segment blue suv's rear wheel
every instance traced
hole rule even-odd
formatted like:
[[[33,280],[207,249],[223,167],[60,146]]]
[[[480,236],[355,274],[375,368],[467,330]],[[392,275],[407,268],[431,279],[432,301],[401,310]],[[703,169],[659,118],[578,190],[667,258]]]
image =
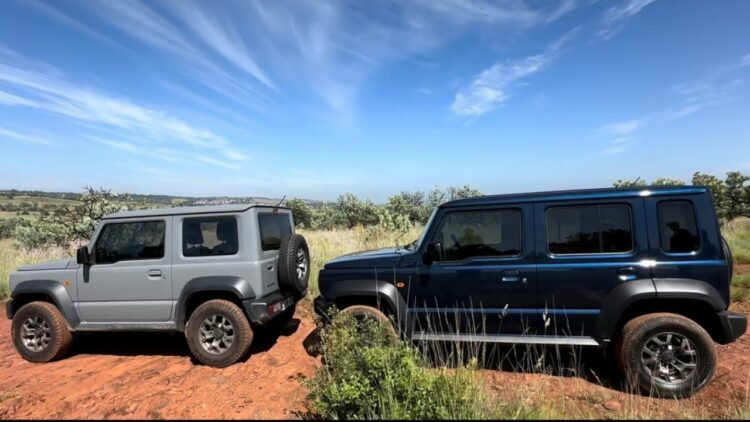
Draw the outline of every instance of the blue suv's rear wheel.
[[[639,316],[626,323],[620,340],[617,346],[618,362],[630,383],[640,389],[643,393],[660,397],[688,397],[704,387],[712,377],[715,371],[717,360],[716,352],[712,339],[700,325],[684,316],[668,313],[655,313]]]

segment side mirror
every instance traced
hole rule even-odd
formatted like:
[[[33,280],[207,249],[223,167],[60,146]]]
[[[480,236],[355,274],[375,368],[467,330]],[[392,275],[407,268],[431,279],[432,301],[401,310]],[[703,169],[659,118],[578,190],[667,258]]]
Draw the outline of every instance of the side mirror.
[[[90,265],[91,263],[90,257],[89,250],[87,246],[82,246],[77,249],[76,257],[77,259],[77,263],[79,264]]]
[[[426,252],[424,256],[424,262],[429,265],[436,261],[441,261],[443,258],[443,248],[441,242],[434,242],[427,245]]]

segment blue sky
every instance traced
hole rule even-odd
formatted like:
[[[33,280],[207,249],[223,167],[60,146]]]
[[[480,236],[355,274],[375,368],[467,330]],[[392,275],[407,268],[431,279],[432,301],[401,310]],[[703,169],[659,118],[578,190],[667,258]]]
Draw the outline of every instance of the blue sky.
[[[673,177],[688,180],[695,170],[720,175],[735,168],[750,173],[750,1],[635,0],[491,1],[436,0],[390,1],[64,1],[4,0],[0,23],[0,188],[78,191],[84,185],[105,186],[117,192],[158,193],[180,195],[261,195],[332,199],[347,191],[379,201],[398,191],[470,184],[488,193],[609,186],[617,178]]]

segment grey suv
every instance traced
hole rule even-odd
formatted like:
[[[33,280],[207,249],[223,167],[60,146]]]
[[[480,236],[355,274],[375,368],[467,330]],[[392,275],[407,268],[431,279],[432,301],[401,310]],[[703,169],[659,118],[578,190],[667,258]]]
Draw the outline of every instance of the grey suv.
[[[245,356],[253,339],[253,328],[267,324],[282,326],[292,318],[296,303],[306,295],[309,272],[309,252],[305,239],[295,233],[291,212],[288,208],[251,205],[225,205],[122,212],[106,216],[95,232],[89,245],[79,248],[76,259],[67,259],[22,267],[10,275],[11,298],[6,304],[7,317],[12,319],[12,337],[15,348],[26,359],[33,362],[45,362],[61,357],[71,345],[72,332],[140,330],[180,331],[185,333],[190,350],[197,360],[207,365],[222,367],[230,365]]]

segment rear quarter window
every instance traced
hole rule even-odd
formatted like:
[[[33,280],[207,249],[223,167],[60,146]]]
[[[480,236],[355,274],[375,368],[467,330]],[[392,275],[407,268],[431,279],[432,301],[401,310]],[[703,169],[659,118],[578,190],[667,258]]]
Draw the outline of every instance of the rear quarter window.
[[[289,236],[293,233],[291,223],[290,214],[286,213],[282,213],[276,214],[268,212],[268,213],[258,213],[259,229],[261,240],[261,246],[263,251],[276,250],[280,249],[281,240],[285,237]]]
[[[690,253],[698,250],[700,245],[694,208],[692,202],[685,200],[677,200],[673,201],[663,201],[658,203],[658,213],[660,237],[661,246],[664,251],[670,253]]]

